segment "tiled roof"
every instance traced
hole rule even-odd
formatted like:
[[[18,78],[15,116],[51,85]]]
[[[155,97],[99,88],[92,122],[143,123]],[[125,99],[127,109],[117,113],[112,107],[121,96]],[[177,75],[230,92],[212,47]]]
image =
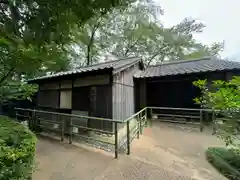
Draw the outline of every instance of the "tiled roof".
[[[60,72],[53,74],[40,77],[39,77],[29,80],[29,82],[32,81],[44,79],[46,79],[63,76],[68,75],[78,74],[86,72],[103,70],[112,69],[114,74],[115,73],[121,71],[136,63],[141,61],[141,58],[133,57],[129,57],[131,58],[120,59],[112,61],[110,61],[93,65],[83,67],[79,69],[75,70]]]
[[[231,70],[237,69],[240,70],[240,63],[238,62],[231,61],[225,60],[220,60],[212,57],[205,57],[205,58],[190,60],[175,61],[163,63],[164,64],[160,65],[151,66],[145,69],[145,71],[139,71],[133,76],[137,78],[154,77],[165,76],[172,75],[189,74],[193,73],[208,72],[216,71]]]

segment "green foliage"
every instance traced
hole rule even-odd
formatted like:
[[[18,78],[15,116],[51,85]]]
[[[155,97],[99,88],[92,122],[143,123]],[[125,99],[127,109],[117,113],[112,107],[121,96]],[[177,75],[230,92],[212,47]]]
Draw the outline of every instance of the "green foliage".
[[[0,118],[0,180],[25,180],[32,176],[31,175],[34,169],[35,162],[36,140],[35,135],[22,125],[6,117],[2,116]]]
[[[73,38],[76,40],[74,44],[74,49],[77,49],[77,58],[73,58],[75,64],[89,64],[89,59],[94,63],[98,60],[101,55],[109,53],[119,57],[137,56],[141,57],[146,64],[160,63],[165,60],[172,60],[201,58],[201,57],[206,56],[217,55],[223,48],[223,43],[215,43],[210,47],[197,42],[193,37],[194,34],[202,32],[205,26],[193,19],[185,19],[180,23],[168,28],[161,23],[160,18],[163,14],[163,10],[161,6],[157,5],[154,1],[141,0],[131,4],[126,9],[117,8],[106,14],[97,16],[87,22],[83,28],[76,28]]]
[[[42,44],[42,42],[47,42],[48,44],[54,41],[58,44],[70,39],[71,34],[69,34],[71,29],[75,24],[80,26],[88,20],[99,13],[104,14],[116,6],[126,6],[132,0],[121,0],[117,1],[107,0],[81,0],[55,1],[51,1],[47,2],[44,0],[1,0],[0,2],[1,6],[0,11],[1,15],[0,22],[1,26],[3,23],[4,25],[5,32],[9,32],[10,36],[13,34],[24,39],[26,44]]]
[[[217,110],[216,112],[218,116],[222,116],[224,118],[218,118],[216,123],[218,127],[217,130],[217,135],[224,139],[226,143],[226,145],[231,147],[240,152],[239,134],[240,132],[240,78],[238,75],[228,82],[219,80],[213,81],[212,86],[213,89],[209,89],[206,80],[199,80],[192,83],[199,88],[200,88],[202,96],[194,99],[196,103],[201,105],[204,108],[208,108],[212,109]]]
[[[51,1],[47,2],[43,0],[1,0],[0,3],[0,65],[0,102],[5,101],[10,98],[19,99],[29,98],[32,91],[32,94],[36,88],[33,86],[22,83],[23,80],[42,75],[48,72],[53,72],[65,70],[69,68],[69,49],[65,47],[72,42],[72,29],[75,27],[82,27],[87,20],[98,14],[105,14],[114,7],[119,6],[126,6],[133,0],[122,0],[118,1],[104,0],[85,0]]]
[[[240,176],[240,155],[235,153],[234,151],[223,148],[208,148],[208,150],[206,152],[206,156],[208,161],[220,172],[226,177],[230,179],[231,180],[238,180]]]
[[[194,48],[190,50],[190,51],[185,54],[183,58],[186,59],[195,59],[207,56],[214,56],[218,57],[220,56],[219,53],[223,51],[224,47],[224,42],[216,42],[209,46],[205,45],[201,43],[196,42],[192,44]]]
[[[33,94],[37,91],[38,87],[37,85],[33,84],[28,84],[24,82],[14,81],[10,81],[6,82],[0,86],[0,101],[1,103],[5,102],[9,100],[19,100],[26,99],[30,101]]]

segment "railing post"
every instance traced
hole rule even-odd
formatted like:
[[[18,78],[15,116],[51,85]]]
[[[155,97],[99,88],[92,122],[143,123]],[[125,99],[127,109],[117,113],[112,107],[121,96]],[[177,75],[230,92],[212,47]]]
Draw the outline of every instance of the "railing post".
[[[127,121],[127,155],[130,155],[130,121]]]
[[[38,133],[43,131],[42,130],[42,129],[40,125],[41,125],[41,120],[37,117],[37,113],[35,109],[34,112],[35,110],[35,122],[37,127],[37,131]]]
[[[149,126],[148,125],[148,121],[147,118],[148,120],[147,115],[147,108],[145,108],[145,127]]]
[[[31,117],[32,121],[33,129],[36,133],[37,130],[36,119],[36,114],[34,109],[32,112],[32,119]]]
[[[61,130],[61,141],[64,141],[64,119],[60,118]],[[59,115],[57,115],[58,119],[59,121]]]
[[[33,114],[32,112],[30,116],[30,111],[28,111],[28,125],[30,130],[32,131],[33,129]]]
[[[115,125],[114,130],[115,134],[114,132],[115,136],[115,157],[117,160],[118,156],[118,125],[116,121],[114,124]]]
[[[72,144],[72,128],[73,130],[72,123],[72,119],[70,117],[69,130],[69,144]]]
[[[153,115],[153,109],[151,108],[149,108],[150,112],[150,124],[149,122],[150,126],[151,127],[152,127]]]
[[[141,136],[142,134],[142,112],[140,112],[140,116],[139,120],[140,130],[139,128],[140,131]]]
[[[137,127],[138,125],[137,137],[139,140],[140,134],[140,122],[139,113],[137,116]]]
[[[16,109],[15,108],[16,112],[16,121],[18,121],[18,110]]]
[[[217,129],[216,125],[217,126],[215,118],[215,112],[213,109],[212,116],[213,126],[213,130],[212,135],[216,134]]]
[[[203,127],[202,114],[202,109],[200,109],[200,132],[203,132]]]
[[[152,113],[152,108],[149,109],[150,113],[149,117],[152,118],[153,114]]]

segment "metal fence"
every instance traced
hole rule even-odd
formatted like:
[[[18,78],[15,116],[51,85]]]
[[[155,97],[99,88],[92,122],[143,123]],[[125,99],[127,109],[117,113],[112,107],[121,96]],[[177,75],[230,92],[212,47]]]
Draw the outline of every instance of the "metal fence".
[[[149,112],[149,117],[152,118],[156,118],[160,121],[165,122],[177,123],[188,124],[199,126],[200,131],[202,132],[205,126],[212,125],[212,134],[215,134],[216,132],[219,128],[219,123],[229,121],[231,120],[230,114],[235,114],[240,112],[239,109],[220,110],[212,109],[198,109],[182,108],[162,107],[147,107],[147,108]],[[240,120],[236,121],[238,125],[240,124]]]
[[[103,118],[78,115],[53,112],[31,109],[16,108],[16,117],[18,121],[28,121],[28,125],[31,130],[37,133],[42,132],[57,135],[60,139],[62,141],[67,138],[70,145],[74,141],[83,141],[96,147],[102,146],[106,146],[115,153],[115,158],[118,158],[119,153],[123,148],[129,156],[131,150],[131,143],[134,138],[138,138],[143,133],[143,129],[149,122],[151,127],[152,118],[157,118],[159,121],[180,123],[187,124],[192,124],[198,126],[201,132],[204,130],[205,123],[209,122],[213,124],[213,135],[216,131],[217,127],[217,119],[221,118],[218,110],[208,109],[191,109],[181,108],[159,107],[146,107],[124,120],[118,120]],[[87,124],[82,122],[86,122],[86,120],[94,120],[111,122],[113,125],[112,130],[104,130],[92,128]]]
[[[111,119],[85,116],[53,112],[31,109],[16,108],[16,117],[18,121],[27,121],[28,127],[33,131],[37,133],[43,133],[41,132],[57,135],[60,139],[62,141],[67,138],[70,145],[74,141],[79,141],[77,140],[88,142],[88,144],[95,144],[100,143],[100,145],[104,146],[108,145],[112,146],[115,154],[115,158],[118,158],[120,148],[126,149],[129,156],[130,152],[130,148],[131,142],[137,135],[138,138],[141,133],[142,135],[142,130],[147,121],[147,108],[142,109],[142,110],[123,121]],[[88,125],[81,124],[83,119],[90,120],[107,121],[113,124],[112,132],[111,130],[107,131],[88,127]]]
[[[202,132],[206,124],[215,122],[216,118],[216,112],[218,111],[211,109],[198,109],[182,108],[162,107],[148,107],[151,118],[156,118],[160,120],[158,121],[166,122],[177,123],[194,125],[199,126],[200,131]]]

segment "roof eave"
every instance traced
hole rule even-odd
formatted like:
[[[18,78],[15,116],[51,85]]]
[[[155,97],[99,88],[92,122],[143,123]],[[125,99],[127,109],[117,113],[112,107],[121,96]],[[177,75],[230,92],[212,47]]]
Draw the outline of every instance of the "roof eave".
[[[113,75],[125,70],[126,69],[137,63],[141,62],[143,60],[141,58],[137,58],[136,60],[132,62],[127,64],[122,67],[115,69],[113,69],[113,73],[112,71]]]
[[[62,75],[49,77],[43,78],[30,79],[25,82],[29,83],[37,83],[42,81],[55,80],[55,79],[67,77],[81,75],[81,74],[90,73],[104,71],[111,71],[111,72],[113,71],[113,67],[109,67],[102,69],[98,69],[90,71],[80,72],[80,73],[64,74]]]

